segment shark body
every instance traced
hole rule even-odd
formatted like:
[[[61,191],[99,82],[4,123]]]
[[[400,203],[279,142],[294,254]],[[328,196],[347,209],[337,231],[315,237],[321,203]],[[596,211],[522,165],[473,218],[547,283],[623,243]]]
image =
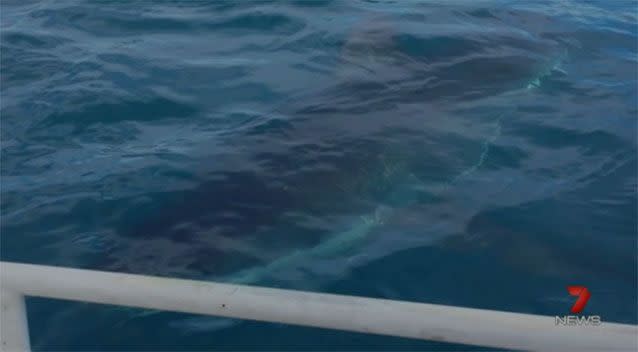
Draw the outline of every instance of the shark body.
[[[370,22],[354,31],[344,44],[342,58],[343,63],[333,87],[307,100],[303,99],[269,117],[266,122],[255,122],[243,131],[245,149],[264,150],[260,153],[248,155],[246,161],[260,163],[259,178],[249,171],[216,174],[214,178],[170,201],[149,220],[145,219],[122,232],[128,237],[150,239],[161,237],[185,246],[183,251],[178,244],[161,249],[150,247],[154,258],[171,257],[164,261],[154,262],[151,272],[172,272],[164,267],[172,265],[170,258],[189,258],[183,266],[216,280],[253,285],[276,277],[279,272],[305,266],[314,259],[329,258],[354,250],[383,224],[401,216],[402,211],[418,206],[424,196],[436,197],[481,168],[489,156],[490,147],[500,135],[502,122],[515,110],[515,106],[505,106],[491,120],[488,127],[479,135],[481,151],[478,156],[436,183],[434,192],[426,175],[414,171],[414,166],[424,162],[418,149],[427,147],[420,133],[427,135],[429,128],[456,127],[450,120],[436,120],[440,112],[449,118],[452,107],[458,102],[475,101],[492,96],[507,98],[539,88],[546,77],[561,70],[562,54],[509,62],[483,59],[480,55],[465,54],[447,57],[425,53],[421,56],[402,53],[401,43],[405,38],[394,34],[390,25]],[[250,256],[259,256],[259,247],[248,249],[242,247],[255,234],[271,233],[274,238],[281,235],[276,230],[284,216],[301,208],[318,217],[353,209],[354,222],[340,225],[340,229],[315,234],[312,241],[299,240],[298,249],[275,256],[259,257],[248,267],[207,268],[212,259],[232,254],[202,249],[202,256],[189,256],[190,243],[207,244],[203,239],[212,227],[218,235],[212,238],[232,239],[229,249]],[[147,266],[131,267],[132,263],[116,263],[112,269],[150,273]],[[388,147],[384,142],[397,137],[391,133],[407,135],[405,143]],[[420,118],[424,123],[419,131],[411,131]],[[404,108],[407,113],[388,117]],[[475,71],[461,78],[468,68]]]

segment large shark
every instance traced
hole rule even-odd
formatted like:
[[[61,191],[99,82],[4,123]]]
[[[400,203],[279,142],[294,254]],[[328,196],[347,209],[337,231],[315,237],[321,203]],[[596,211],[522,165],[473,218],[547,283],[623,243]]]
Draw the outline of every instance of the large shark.
[[[251,152],[233,156],[238,171],[211,173],[208,180],[195,189],[164,200],[165,205],[148,211],[149,217],[120,229],[123,236],[133,238],[141,245],[130,247],[131,254],[113,253],[110,269],[208,278],[222,282],[276,285],[327,269],[321,263],[332,258],[350,258],[362,254],[359,250],[378,230],[407,223],[409,218],[432,210],[427,201],[441,196],[456,184],[478,172],[489,157],[491,145],[500,136],[502,123],[517,109],[509,101],[541,86],[546,77],[558,72],[565,53],[549,43],[525,42],[536,47],[537,56],[521,55],[512,47],[510,57],[500,48],[496,57],[473,44],[453,41],[445,45],[443,37],[425,37],[397,28],[397,24],[373,20],[356,27],[342,45],[341,65],[330,88],[310,96],[302,96],[271,113],[255,117],[235,132],[241,135],[241,149]],[[442,134],[451,140],[475,146],[476,152],[468,156],[443,150]],[[457,114],[476,115],[479,119],[456,118]],[[125,262],[117,258],[132,258]]]

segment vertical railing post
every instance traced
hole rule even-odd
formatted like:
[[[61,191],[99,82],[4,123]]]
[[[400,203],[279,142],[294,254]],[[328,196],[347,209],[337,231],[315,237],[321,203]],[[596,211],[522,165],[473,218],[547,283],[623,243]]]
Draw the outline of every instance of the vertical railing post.
[[[30,351],[29,333],[25,301],[24,295],[18,292],[12,291],[8,289],[2,289],[0,292],[0,303],[1,307],[0,316],[0,351],[5,352],[26,352]]]

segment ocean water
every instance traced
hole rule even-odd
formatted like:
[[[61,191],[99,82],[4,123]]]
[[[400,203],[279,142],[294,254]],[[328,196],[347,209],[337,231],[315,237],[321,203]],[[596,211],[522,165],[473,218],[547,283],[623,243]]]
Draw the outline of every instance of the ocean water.
[[[230,282],[547,315],[566,315],[573,302],[566,285],[586,285],[592,295],[584,313],[600,315],[603,321],[637,324],[637,220],[638,6],[635,1],[350,1],[142,1],[132,2],[82,1],[1,1],[0,6],[1,260],[174,277]],[[476,347],[163,312],[30,298],[28,304],[33,350],[48,350],[468,350]]]

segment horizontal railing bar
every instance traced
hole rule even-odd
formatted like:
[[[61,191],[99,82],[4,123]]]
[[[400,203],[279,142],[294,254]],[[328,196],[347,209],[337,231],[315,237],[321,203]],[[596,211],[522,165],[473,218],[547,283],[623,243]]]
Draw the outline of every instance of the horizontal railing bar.
[[[125,306],[299,325],[445,342],[524,350],[637,350],[638,326],[604,322],[598,326],[556,326],[554,317],[379,299],[197,281],[16,263],[0,262],[0,282],[2,287],[26,295]]]

